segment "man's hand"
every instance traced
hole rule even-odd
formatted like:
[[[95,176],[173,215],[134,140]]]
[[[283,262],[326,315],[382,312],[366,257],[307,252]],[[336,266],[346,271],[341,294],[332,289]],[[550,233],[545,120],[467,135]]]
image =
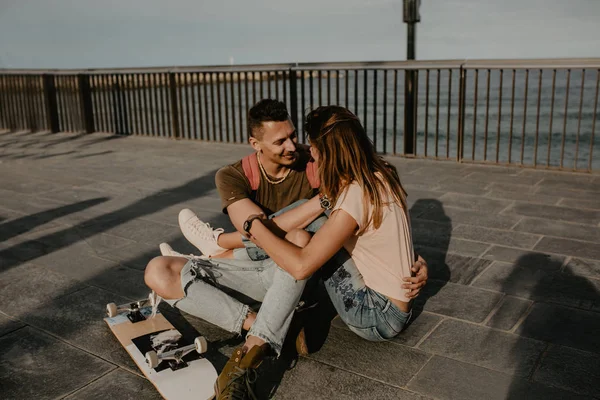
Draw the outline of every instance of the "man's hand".
[[[426,261],[419,255],[417,260],[410,269],[415,273],[415,277],[405,277],[403,280],[408,283],[402,285],[403,288],[411,290],[406,296],[411,299],[415,298],[420,294],[421,288],[425,286],[428,278],[428,270]]]

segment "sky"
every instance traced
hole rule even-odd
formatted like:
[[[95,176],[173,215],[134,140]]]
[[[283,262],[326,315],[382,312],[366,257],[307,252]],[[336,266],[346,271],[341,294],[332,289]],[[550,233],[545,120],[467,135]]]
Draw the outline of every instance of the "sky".
[[[47,0],[0,0],[0,68],[84,68],[174,66],[309,62],[405,60],[406,56],[406,25],[402,21],[402,0]],[[600,0],[422,0],[421,21],[417,26],[416,58],[429,60],[582,57],[600,57]]]

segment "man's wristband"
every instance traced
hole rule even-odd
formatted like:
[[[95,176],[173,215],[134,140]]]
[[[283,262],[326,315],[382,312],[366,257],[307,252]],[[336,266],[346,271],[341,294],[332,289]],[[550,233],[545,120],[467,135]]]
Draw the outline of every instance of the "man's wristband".
[[[250,234],[250,231],[253,221],[257,219],[262,219],[264,216],[264,214],[260,213],[262,214],[258,214],[252,215],[244,222],[243,226],[243,230],[248,234]]]

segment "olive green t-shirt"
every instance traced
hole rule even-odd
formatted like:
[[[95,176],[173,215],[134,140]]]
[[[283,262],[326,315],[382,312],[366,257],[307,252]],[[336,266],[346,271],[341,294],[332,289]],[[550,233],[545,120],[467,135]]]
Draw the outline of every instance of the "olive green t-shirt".
[[[216,175],[216,186],[221,198],[223,212],[227,213],[227,207],[232,204],[244,198],[249,198],[262,208],[267,215],[271,214],[301,199],[308,199],[314,196],[318,192],[311,187],[306,174],[305,170],[308,157],[301,156],[296,164],[292,167],[290,172],[284,181],[278,184],[270,184],[261,173],[259,186],[256,192],[252,192],[250,184],[244,173],[241,160],[233,164],[224,167],[219,170]]]

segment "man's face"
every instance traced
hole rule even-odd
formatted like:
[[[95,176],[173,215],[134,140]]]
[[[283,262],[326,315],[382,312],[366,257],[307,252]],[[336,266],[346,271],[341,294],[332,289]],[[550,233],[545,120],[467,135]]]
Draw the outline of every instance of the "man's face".
[[[252,145],[256,150],[262,150],[261,157],[274,163],[285,166],[290,166],[295,162],[298,156],[296,152],[297,134],[294,126],[290,120],[285,121],[271,121],[262,123],[262,137],[259,139],[253,138],[249,139]]]

